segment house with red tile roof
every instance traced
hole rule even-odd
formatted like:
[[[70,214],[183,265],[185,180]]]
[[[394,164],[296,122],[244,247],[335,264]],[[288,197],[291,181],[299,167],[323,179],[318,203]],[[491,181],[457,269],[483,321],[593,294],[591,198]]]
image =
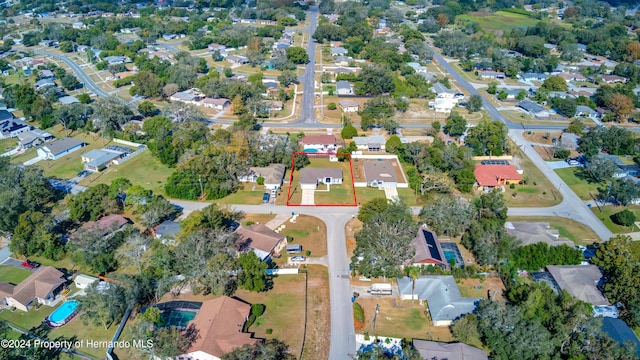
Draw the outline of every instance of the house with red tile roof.
[[[496,188],[504,190],[504,186],[514,183],[518,183],[524,178],[512,164],[494,165],[485,165],[481,164],[476,166],[474,172],[477,182],[479,191],[489,191]]]

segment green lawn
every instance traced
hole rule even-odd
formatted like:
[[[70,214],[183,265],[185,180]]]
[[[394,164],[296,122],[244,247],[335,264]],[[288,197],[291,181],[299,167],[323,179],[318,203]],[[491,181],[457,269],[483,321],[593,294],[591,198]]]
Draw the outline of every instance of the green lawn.
[[[315,204],[337,204],[352,205],[354,202],[354,192],[352,182],[352,176],[349,162],[330,162],[328,158],[310,158],[310,164],[305,168],[341,168],[343,176],[343,183],[339,185],[330,185],[330,191],[327,191],[327,186],[323,184],[318,184],[314,199]],[[293,182],[290,186],[283,190],[284,198],[289,195],[289,204],[300,204],[302,191],[299,182],[300,171],[295,171]],[[291,187],[291,192],[289,194],[289,187]],[[285,179],[290,175],[287,173]]]
[[[32,272],[28,270],[15,267],[11,266],[0,265],[0,282],[11,283],[16,285],[28,277]]]
[[[346,182],[340,185],[330,185],[330,191],[326,191],[326,185],[318,185],[318,191],[315,192],[315,198],[314,200],[316,204],[346,204],[350,205],[354,204],[354,194],[353,187],[349,178],[349,183]],[[347,181],[346,176],[344,181]]]
[[[593,196],[595,196],[598,192],[597,187],[600,185],[595,183],[591,183],[577,176],[581,168],[579,167],[570,167],[572,168],[557,169],[555,171],[566,184],[583,200],[593,200]]]
[[[53,310],[53,308],[46,306],[41,306],[40,309],[36,310],[33,307],[30,311],[26,312],[18,310],[13,311],[13,312],[7,309],[0,311],[0,319],[8,322],[24,330],[27,330],[33,327],[35,327],[41,324],[43,319],[50,314]]]
[[[161,163],[157,159],[153,157],[150,151],[146,151],[120,165],[113,165],[101,173],[94,174],[84,179],[79,184],[85,186],[91,186],[102,183],[109,184],[115,179],[121,177],[125,177],[130,180],[132,184],[141,186],[152,191],[156,194],[164,194],[164,186],[168,177],[172,174],[173,170],[167,166]]]
[[[573,241],[577,245],[588,245],[594,242],[598,242],[600,241],[598,237],[588,226],[570,219],[558,217],[509,217],[507,221],[518,222],[524,221],[537,222],[548,222],[551,228],[559,231],[560,237],[565,237]]]
[[[82,154],[94,149],[99,149],[111,144],[109,140],[105,139],[104,146],[99,136],[92,134],[76,131],[69,133],[70,137],[84,141],[87,145],[80,149],[55,160],[43,160],[35,164],[44,170],[44,176],[62,179],[69,179],[75,177],[78,173],[84,169],[84,165],[81,160]],[[61,127],[57,126],[47,130],[59,139],[65,137],[65,132]],[[31,158],[35,156],[34,154]]]
[[[3,153],[12,150],[16,147],[18,141],[14,138],[6,138],[8,139],[4,139],[0,140],[0,153]]]
[[[562,197],[553,185],[527,157],[523,153],[518,150],[517,154],[519,158],[517,162],[523,170],[522,176],[526,180],[527,184],[516,184],[513,189],[506,185],[504,196],[506,204],[513,207],[543,207],[552,206],[558,204],[562,201]]]
[[[35,148],[31,148],[18,155],[12,156],[10,162],[14,164],[21,164],[37,156],[37,153]]]
[[[418,194],[417,197],[414,190],[409,188],[397,188],[397,191],[400,198],[405,201],[406,204],[410,206],[421,206],[426,204],[427,201],[428,200]],[[376,188],[367,187],[363,188],[358,187],[356,190],[357,200],[359,205],[363,204],[375,198],[385,198],[385,192]]]
[[[243,188],[232,194],[221,199],[215,200],[216,203],[223,204],[261,204],[262,202],[263,195],[265,192],[263,186],[256,185],[256,190],[252,190],[254,184],[250,183],[245,183]]]
[[[527,27],[536,25],[541,20],[530,18],[529,16],[500,11],[495,12],[495,13],[487,15],[481,15],[477,13],[471,14],[464,14],[456,16],[456,22],[459,21],[466,23],[475,22],[485,31],[507,30],[520,27]]]
[[[625,209],[632,211],[635,215],[636,219],[640,219],[640,205],[630,205],[626,207],[620,206],[606,205],[608,206],[591,207],[592,212],[602,221],[608,229],[615,233],[625,233],[637,231],[640,231],[637,227],[633,226],[632,228],[616,224],[611,220],[611,215],[619,212]]]

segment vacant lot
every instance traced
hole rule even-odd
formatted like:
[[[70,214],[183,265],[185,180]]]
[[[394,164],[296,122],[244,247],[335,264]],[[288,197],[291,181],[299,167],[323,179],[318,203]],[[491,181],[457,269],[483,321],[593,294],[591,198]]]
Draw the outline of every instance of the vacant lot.
[[[506,204],[511,207],[541,207],[552,206],[558,204],[562,201],[562,197],[551,183],[537,168],[529,159],[525,157],[518,151],[519,158],[516,160],[523,170],[523,177],[527,183],[522,185],[516,184],[512,190],[508,185],[504,195]]]
[[[10,283],[16,285],[28,277],[32,272],[28,270],[15,267],[11,266],[0,265],[0,282]]]
[[[486,31],[509,30],[515,28],[521,28],[531,26],[533,26],[539,22],[539,20],[533,19],[528,16],[500,11],[498,11],[492,14],[485,14],[481,12],[477,12],[466,14],[456,16],[456,21],[461,21],[465,23],[477,23],[480,27],[482,29]]]
[[[595,197],[598,192],[597,187],[598,189],[599,184],[595,183],[590,183],[586,180],[580,177],[579,175],[582,170],[582,167],[572,167],[568,168],[554,170],[566,184],[583,200],[591,200]]]
[[[456,280],[462,297],[487,299],[487,291],[489,291],[490,296],[495,299],[503,300],[503,292],[505,288],[500,278],[496,276],[492,277],[486,276],[488,277],[460,279]]]
[[[330,332],[330,305],[328,300],[329,296],[328,275],[326,268],[318,265],[312,265],[308,267],[308,291],[307,318],[306,337],[302,359],[328,359]]]
[[[600,240],[596,234],[590,228],[583,224],[570,219],[559,217],[509,217],[507,221],[519,222],[519,221],[542,222],[548,222],[551,228],[558,230],[561,237],[565,237],[573,241],[577,245],[587,245],[595,242],[599,242]]]
[[[365,326],[361,333],[367,332],[371,335],[383,336],[401,338],[414,338],[441,341],[452,341],[453,339],[448,327],[437,327],[433,326],[426,310],[426,305],[420,305],[418,301],[404,301],[393,298],[368,299],[360,298],[356,301],[363,307],[365,316]],[[379,306],[379,312],[376,319],[375,334],[373,330],[373,319],[375,315],[376,304]]]
[[[629,227],[622,226],[615,223],[611,220],[611,215],[619,212],[625,209],[632,211],[635,215],[636,219],[640,219],[640,205],[631,205],[626,207],[620,206],[606,205],[608,206],[592,207],[591,209],[596,215],[612,232],[617,233],[626,233],[634,231],[640,231],[637,226]]]
[[[311,252],[310,256],[319,257],[327,255],[327,242],[326,227],[325,223],[316,217],[304,215],[299,215],[295,223],[288,221],[282,224],[287,227],[280,233],[288,237],[287,238],[290,244],[301,244],[304,252],[309,251]],[[283,257],[286,257],[286,249],[282,251]]]
[[[102,183],[109,184],[115,179],[121,177],[125,177],[130,180],[133,185],[139,185],[147,189],[151,190],[156,194],[164,194],[164,186],[168,177],[172,174],[173,170],[162,163],[153,156],[150,151],[146,151],[120,165],[114,165],[102,172],[90,175],[78,184],[85,186],[92,186]]]
[[[243,188],[238,190],[238,191],[221,199],[216,200],[216,203],[223,204],[252,204],[256,205],[262,203],[262,199],[265,192],[263,186],[256,185],[254,190],[254,184],[246,183],[247,184],[242,184]]]
[[[276,215],[268,214],[245,214],[244,218],[242,220],[242,224],[246,226],[247,225],[249,225],[253,223],[265,224],[274,218],[275,218]]]

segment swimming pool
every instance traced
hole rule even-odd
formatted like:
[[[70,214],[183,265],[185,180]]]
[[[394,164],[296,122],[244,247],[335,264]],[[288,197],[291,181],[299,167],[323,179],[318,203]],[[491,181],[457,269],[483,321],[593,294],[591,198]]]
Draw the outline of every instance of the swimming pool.
[[[76,312],[78,306],[78,302],[75,300],[70,300],[65,302],[59,307],[52,312],[46,319],[49,324],[54,327],[62,326],[72,319]]]

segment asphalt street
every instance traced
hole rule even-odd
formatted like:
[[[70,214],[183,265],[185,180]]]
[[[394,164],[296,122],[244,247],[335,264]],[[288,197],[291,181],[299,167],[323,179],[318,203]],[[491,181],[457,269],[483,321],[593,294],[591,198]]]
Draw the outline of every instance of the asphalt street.
[[[310,19],[309,28],[305,31],[308,39],[307,53],[309,57],[309,61],[306,65],[304,74],[299,77],[299,82],[303,84],[303,91],[301,113],[299,121],[305,124],[317,125],[319,122],[315,120],[314,114],[315,90],[315,77],[316,55],[316,43],[312,36],[317,27],[318,15],[318,6],[312,6],[310,9]]]
[[[60,55],[41,50],[33,50],[34,53],[43,55],[57,59],[65,63],[79,80],[81,82],[82,82],[87,89],[99,97],[109,97],[110,94],[101,89],[90,77],[79,65],[67,57]]]

